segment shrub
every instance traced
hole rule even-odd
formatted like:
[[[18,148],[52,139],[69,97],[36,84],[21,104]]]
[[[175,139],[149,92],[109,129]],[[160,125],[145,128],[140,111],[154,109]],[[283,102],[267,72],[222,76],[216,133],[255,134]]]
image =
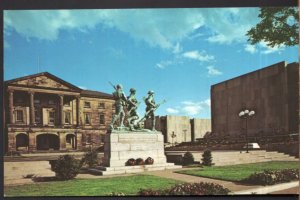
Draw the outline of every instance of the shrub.
[[[182,164],[185,165],[193,164],[194,162],[194,158],[192,154],[193,153],[190,153],[189,151],[185,153],[183,157]]]
[[[231,191],[218,184],[201,182],[199,183],[187,183],[176,185],[169,189],[165,190],[163,190],[141,189],[138,194],[138,195],[145,196],[152,196],[173,195],[225,195],[229,193]]]
[[[145,160],[145,164],[152,165],[154,163],[154,159],[150,157],[149,157]]]
[[[93,167],[97,165],[98,165],[98,152],[95,150],[91,150],[93,151],[86,152],[83,157],[81,161],[82,164],[85,164],[89,167]]]
[[[135,163],[135,159],[131,158],[126,162],[126,166],[134,166],[136,162]]]
[[[135,164],[138,165],[144,165],[144,160],[142,158],[138,158],[138,160],[137,158]]]
[[[61,156],[60,156],[53,167],[53,171],[55,172],[57,179],[62,180],[67,180],[75,178],[79,172],[81,165],[79,161],[74,158],[74,156],[70,155],[63,155]]]
[[[212,166],[212,158],[211,151],[207,149],[207,151],[206,149],[202,155],[202,160],[201,158],[202,162],[202,165],[207,166]]]
[[[262,172],[258,173],[251,174],[249,177],[243,180],[242,181],[242,182],[254,184],[265,185],[272,185],[278,183],[288,182],[294,180],[298,180],[299,178],[299,170],[297,169],[285,169],[283,170],[272,171],[270,170],[266,170]]]

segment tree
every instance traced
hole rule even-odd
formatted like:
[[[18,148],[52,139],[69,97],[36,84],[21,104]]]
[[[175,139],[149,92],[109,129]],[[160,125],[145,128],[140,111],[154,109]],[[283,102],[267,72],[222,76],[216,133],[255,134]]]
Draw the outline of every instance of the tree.
[[[262,20],[257,25],[249,30],[246,35],[250,38],[248,40],[252,45],[258,43],[262,41],[266,42],[268,46],[272,47],[280,45],[291,46],[297,45],[299,42],[298,34],[299,36],[299,26],[298,22],[299,18],[298,7],[267,7],[262,9],[261,7],[259,16]]]
[[[210,150],[208,148],[207,151],[206,149],[202,155],[202,160],[201,158],[202,162],[202,165],[207,166],[212,166],[212,155]]]

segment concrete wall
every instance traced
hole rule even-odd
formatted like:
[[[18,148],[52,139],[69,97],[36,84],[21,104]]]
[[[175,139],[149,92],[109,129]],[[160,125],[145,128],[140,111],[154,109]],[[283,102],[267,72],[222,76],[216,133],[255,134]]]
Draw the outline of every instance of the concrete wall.
[[[184,142],[190,142],[191,140],[191,133],[190,118],[186,116],[166,116],[167,130],[167,141],[164,142],[171,142],[171,143],[175,142],[179,143]],[[171,136],[173,133],[173,131],[176,136],[172,142],[172,138]]]
[[[248,135],[261,135],[284,134],[292,131],[299,132],[299,65],[294,63],[287,65],[284,61],[270,66],[229,80],[212,86],[211,91],[212,130],[216,136],[236,136],[244,134],[245,124],[245,120],[241,120],[238,115],[240,111],[247,109],[255,110],[256,114],[248,120]]]
[[[207,132],[211,132],[211,119],[198,119],[194,118],[196,119],[191,119],[191,133],[192,141],[196,141],[196,139],[201,138],[203,138]]]

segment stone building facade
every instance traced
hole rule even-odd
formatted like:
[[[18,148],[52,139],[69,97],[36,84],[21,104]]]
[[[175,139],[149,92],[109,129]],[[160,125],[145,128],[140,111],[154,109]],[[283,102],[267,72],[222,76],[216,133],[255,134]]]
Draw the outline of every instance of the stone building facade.
[[[156,116],[156,122],[155,126],[156,130],[161,131],[164,136],[164,142],[167,143],[173,143],[171,144],[178,143],[196,141],[197,138],[203,138],[206,133],[211,131],[211,120],[209,119],[191,119],[187,116],[172,116],[169,115],[165,116]],[[151,126],[151,121],[146,119],[145,124],[145,128],[150,128]]]
[[[114,102],[112,95],[100,92],[81,89],[47,72],[41,73],[5,81],[4,102],[4,108],[6,151],[26,151],[30,152],[40,150],[79,150],[83,148],[92,146],[97,147],[103,142],[103,136],[106,132],[108,125],[111,121],[114,109]]]
[[[247,109],[255,111],[255,115],[247,119],[247,127],[248,135],[256,137],[276,135],[293,134],[299,134],[299,118],[300,114],[299,109],[299,67],[298,63],[287,64],[283,62],[278,63],[220,83],[211,86],[211,102],[212,124],[212,131],[213,135],[223,137],[227,136],[231,137],[236,136],[241,137],[245,135],[246,125],[246,121],[241,119],[238,115],[240,111]]]

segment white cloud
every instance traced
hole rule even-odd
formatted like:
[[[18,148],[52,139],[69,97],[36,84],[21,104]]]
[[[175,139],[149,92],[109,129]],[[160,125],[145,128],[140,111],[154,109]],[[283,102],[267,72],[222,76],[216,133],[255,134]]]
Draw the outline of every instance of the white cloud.
[[[250,53],[253,54],[256,52],[257,52],[257,50],[255,46],[256,45],[254,45],[247,44],[243,46],[245,46],[245,51]]]
[[[241,8],[242,9],[236,8],[230,8],[226,9],[210,9],[210,13],[206,13],[204,18],[205,20],[206,26],[210,28],[212,35],[207,39],[209,42],[223,44],[230,44],[233,42],[245,42],[247,38],[245,35],[249,29],[255,25],[259,20],[258,15],[260,11],[256,8],[249,8],[245,9]]]
[[[192,51],[186,52],[182,54],[183,56],[183,57],[196,60],[203,61],[210,61],[214,60],[214,56],[210,55],[209,55],[204,51],[198,52],[200,51],[194,50],[196,51]]]
[[[77,86],[80,88],[84,90],[86,90],[88,88],[84,86]]]
[[[168,60],[166,61],[162,61],[156,64],[156,68],[157,67],[161,69],[163,69],[168,66],[173,64],[173,62]]]
[[[267,46],[267,42],[261,42],[257,45],[259,45],[261,49],[261,53],[264,54],[279,53],[285,49],[285,47],[283,45],[271,47]]]
[[[178,45],[180,41],[190,36],[199,34],[199,28],[206,26],[211,33],[207,41],[221,43],[228,43],[245,40],[245,32],[257,22],[258,8],[217,8],[203,8],[181,9],[125,9],[79,10],[24,10],[4,11],[4,32],[12,29],[27,38],[33,37],[44,40],[56,40],[59,36],[60,31],[65,30],[76,30],[86,32],[100,24],[107,28],[113,28],[126,33],[136,40],[144,41],[151,46],[156,46],[178,52],[180,49]]]
[[[179,43],[177,43],[174,48],[173,51],[174,54],[180,53],[182,50],[182,48]]]
[[[179,110],[172,108],[167,108],[166,111],[171,114],[175,114],[179,113]]]
[[[208,71],[208,74],[214,76],[221,75],[222,73],[222,72],[218,70],[213,66],[209,66],[207,67]]]
[[[200,113],[200,111],[206,108],[206,109],[210,109],[210,99],[205,99],[207,100],[197,102],[189,101],[183,101],[182,103],[183,107],[182,108],[182,112],[183,112],[187,115],[196,115]]]

